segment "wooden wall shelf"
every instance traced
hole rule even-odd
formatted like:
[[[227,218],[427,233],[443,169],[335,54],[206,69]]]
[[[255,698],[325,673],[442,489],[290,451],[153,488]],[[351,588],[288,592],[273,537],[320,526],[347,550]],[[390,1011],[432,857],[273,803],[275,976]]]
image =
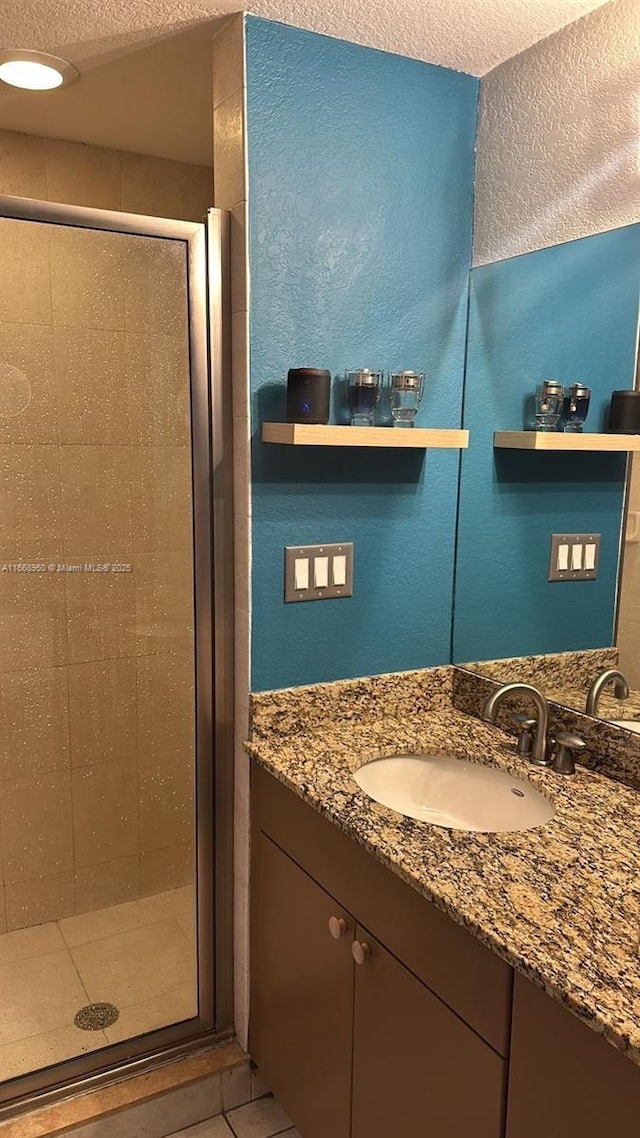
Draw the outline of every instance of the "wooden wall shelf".
[[[494,448],[541,451],[617,452],[640,452],[640,434],[575,433],[527,431],[501,431],[494,434]]]
[[[319,425],[288,423],[262,423],[262,442],[288,445],[362,447],[412,448],[416,449],[435,448],[467,449],[469,444],[469,430],[427,428],[359,427],[331,425]]]

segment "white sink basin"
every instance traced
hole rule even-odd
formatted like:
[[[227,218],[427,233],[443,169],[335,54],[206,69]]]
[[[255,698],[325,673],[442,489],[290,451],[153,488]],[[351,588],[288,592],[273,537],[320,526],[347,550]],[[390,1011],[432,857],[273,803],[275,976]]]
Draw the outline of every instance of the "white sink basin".
[[[548,822],[556,814],[553,805],[529,783],[491,766],[438,755],[403,755],[371,761],[354,773],[355,782],[374,800],[406,816],[447,828],[471,831],[490,832],[520,831],[530,829]]]
[[[622,720],[618,721],[612,720],[613,725],[622,727],[634,732],[640,733],[640,720]]]

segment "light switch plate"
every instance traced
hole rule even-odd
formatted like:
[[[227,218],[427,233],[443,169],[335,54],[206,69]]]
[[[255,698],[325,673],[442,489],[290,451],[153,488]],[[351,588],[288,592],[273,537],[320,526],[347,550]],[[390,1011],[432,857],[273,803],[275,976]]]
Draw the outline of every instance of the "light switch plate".
[[[601,534],[552,534],[551,539],[551,549],[548,581],[555,581],[592,580],[597,579],[600,552]],[[581,565],[585,565],[585,549],[586,545],[595,546],[594,569],[571,569],[574,547],[578,546],[582,547]],[[559,550],[561,546],[568,546],[568,569],[558,569]]]
[[[296,602],[348,597],[353,595],[353,543],[334,543],[321,545],[285,547],[285,602]],[[309,587],[301,590],[296,589],[295,576],[295,562],[299,559],[308,559],[309,573]],[[314,561],[315,557],[328,560],[328,586],[319,589],[314,585],[315,577]],[[346,580],[344,586],[333,585],[333,557],[346,557]]]

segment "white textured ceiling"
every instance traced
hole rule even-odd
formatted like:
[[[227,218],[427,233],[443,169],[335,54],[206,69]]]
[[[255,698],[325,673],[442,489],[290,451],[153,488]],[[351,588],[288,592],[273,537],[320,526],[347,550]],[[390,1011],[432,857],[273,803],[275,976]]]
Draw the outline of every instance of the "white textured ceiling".
[[[0,48],[21,47],[57,53],[77,64],[83,80],[70,87],[44,93],[19,92],[0,82],[0,128],[142,153],[196,164],[211,165],[211,40],[218,18],[240,9],[241,0],[0,0]],[[252,11],[293,24],[479,75],[601,4],[603,0],[253,0]]]
[[[551,33],[603,4],[604,0],[252,0],[251,11],[276,20],[471,73],[479,76]],[[196,23],[239,10],[238,0],[30,0],[1,0],[0,23],[0,47],[25,47],[56,52],[79,64],[92,65],[112,54]]]

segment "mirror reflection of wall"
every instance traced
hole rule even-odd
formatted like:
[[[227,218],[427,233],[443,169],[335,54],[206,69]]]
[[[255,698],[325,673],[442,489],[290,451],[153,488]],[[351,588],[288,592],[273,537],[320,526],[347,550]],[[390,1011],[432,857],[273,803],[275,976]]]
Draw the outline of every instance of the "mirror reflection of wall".
[[[471,276],[464,426],[471,429],[470,447],[462,459],[453,643],[453,661],[492,661],[493,674],[511,681],[524,667],[565,702],[584,709],[589,682],[603,666],[620,661],[633,688],[640,690],[640,567],[635,540],[635,513],[640,507],[640,474],[637,461],[629,491],[630,516],[617,610],[627,459],[625,454],[547,454],[493,449],[493,431],[525,429],[532,392],[543,379],[585,383],[594,390],[586,431],[603,431],[612,390],[634,387],[640,287],[640,233],[637,186],[637,45],[630,30],[638,24],[636,0],[616,0],[497,68],[482,83],[479,119],[474,266]],[[602,554],[597,581],[548,583],[551,533],[602,533]],[[600,714],[622,719],[613,687],[608,686],[600,701]]]
[[[630,465],[627,523],[624,537],[622,570],[621,574],[618,616],[617,643],[620,655],[620,666],[634,689],[640,689],[640,462],[635,456]]]
[[[640,275],[640,224],[587,237],[472,270],[471,280],[464,425],[471,430],[469,449],[462,458],[454,636],[455,662],[608,647],[614,642],[619,552],[627,461],[625,454],[527,452],[493,449],[493,435],[496,430],[521,430],[527,402],[537,382],[551,376],[565,383],[580,380],[593,389],[591,430],[603,430],[612,390],[630,386],[634,373]],[[602,536],[597,580],[549,582],[550,536],[555,533],[596,533]]]
[[[596,234],[474,269],[471,278],[464,425],[471,430],[469,450],[462,457],[453,647],[453,662],[506,659],[499,678],[516,679],[514,658],[560,654],[562,668],[547,658],[546,671],[536,664],[536,676],[547,696],[584,711],[589,687],[604,667],[621,666],[635,695],[621,705],[609,683],[598,704],[597,714],[617,722],[632,722],[640,712],[640,563],[637,556],[636,512],[640,504],[640,475],[624,453],[556,453],[493,449],[494,430],[523,430],[531,391],[542,378],[584,382],[592,388],[591,431],[606,430],[608,404],[613,390],[632,387],[634,381],[640,286],[640,224]],[[548,581],[552,533],[598,533],[602,544],[596,581]],[[587,668],[576,668],[563,654],[591,651]],[[628,465],[629,469],[628,522],[623,536]],[[614,649],[601,659],[599,649]]]

